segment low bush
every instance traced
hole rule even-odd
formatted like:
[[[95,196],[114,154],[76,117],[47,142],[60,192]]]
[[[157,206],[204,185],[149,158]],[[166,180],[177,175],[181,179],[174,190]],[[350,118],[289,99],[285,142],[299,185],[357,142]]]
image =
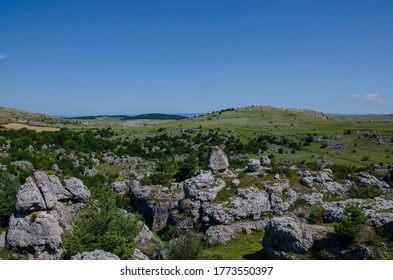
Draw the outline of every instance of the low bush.
[[[75,222],[74,229],[66,232],[62,234],[62,239],[65,250],[63,258],[68,259],[79,252],[90,251],[98,249],[113,253],[123,259],[130,259],[135,249],[135,244],[133,240],[142,227],[138,224],[139,218],[137,215],[130,217],[118,209],[114,192],[107,185],[95,186],[92,192],[92,196],[86,200],[85,204],[80,213],[79,217]]]
[[[314,205],[312,208],[308,218],[308,222],[314,224],[321,224],[324,222],[324,218],[326,211],[326,209],[320,205]]]
[[[359,187],[354,187],[350,189],[350,196],[353,198],[365,199],[370,198],[375,198],[381,195],[382,193],[378,186],[357,186]]]
[[[169,258],[173,260],[195,260],[200,259],[204,248],[203,244],[200,237],[193,232],[188,230],[183,236],[179,237],[177,241],[169,245]]]
[[[340,221],[335,225],[335,229],[341,240],[345,246],[356,244],[358,241],[365,224],[367,218],[364,212],[364,209],[360,207],[353,203],[346,204],[344,211],[344,215]]]

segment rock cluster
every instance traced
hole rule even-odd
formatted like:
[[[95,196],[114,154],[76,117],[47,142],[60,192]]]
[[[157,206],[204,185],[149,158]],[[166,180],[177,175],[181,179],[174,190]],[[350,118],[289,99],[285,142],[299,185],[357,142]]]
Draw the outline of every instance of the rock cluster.
[[[117,256],[111,253],[100,250],[96,250],[89,252],[84,252],[80,253],[70,258],[73,260],[120,260]]]
[[[19,251],[27,254],[29,258],[40,259],[57,259],[61,254],[62,249],[60,236],[64,228],[71,228],[72,222],[75,218],[79,209],[83,206],[83,201],[90,196],[90,192],[79,179],[74,178],[70,178],[65,181],[65,186],[62,185],[58,177],[37,171],[33,173],[32,177],[27,178],[26,183],[22,185],[17,195],[16,210],[10,219],[6,242],[10,246],[17,249]]]

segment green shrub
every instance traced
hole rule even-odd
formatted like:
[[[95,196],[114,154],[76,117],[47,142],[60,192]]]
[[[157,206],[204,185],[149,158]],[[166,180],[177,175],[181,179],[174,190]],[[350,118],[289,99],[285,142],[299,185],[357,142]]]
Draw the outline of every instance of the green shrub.
[[[348,175],[352,176],[353,178],[356,174],[356,172],[361,171],[355,167],[356,166],[350,165],[349,166],[336,164],[332,166],[331,169],[333,172],[334,176],[336,180],[344,180],[348,178]]]
[[[326,211],[326,209],[320,205],[313,205],[307,221],[313,224],[321,224],[324,222],[324,218]]]
[[[184,160],[177,164],[178,166],[177,168],[178,170],[175,175],[175,179],[177,182],[181,182],[193,176],[198,167],[198,159],[196,155],[195,154],[191,154]]]
[[[368,218],[365,216],[364,209],[360,207],[353,203],[346,204],[344,211],[344,215],[340,221],[335,225],[335,229],[337,233],[342,241],[344,245],[348,246],[357,243],[359,239],[361,233]]]
[[[20,186],[19,178],[12,175],[8,173],[2,173],[0,176],[0,225],[7,226],[9,221],[10,216],[13,214],[16,202],[16,196]]]
[[[151,180],[154,185],[167,185],[173,182],[176,170],[174,164],[173,160],[171,160],[167,158],[163,158],[157,163],[154,171],[155,171],[150,177]]]
[[[362,161],[368,161],[370,158],[370,156],[366,156],[368,155],[364,156],[363,156],[361,160]]]
[[[353,198],[365,199],[370,198],[374,198],[380,196],[382,193],[378,186],[360,186],[358,187],[354,187],[350,189],[350,196]]]
[[[120,259],[130,259],[134,251],[135,245],[133,240],[139,232],[141,228],[138,222],[140,217],[136,216],[132,218],[126,215],[117,208],[115,195],[112,189],[104,185],[94,187],[92,191],[92,196],[86,200],[84,207],[81,209],[79,218],[75,222],[74,229],[66,232],[62,234],[62,239],[65,250],[63,258],[67,259],[79,252],[88,251],[99,249],[116,254]]]
[[[195,260],[200,259],[204,246],[201,241],[201,238],[191,231],[188,231],[187,233],[178,239],[178,241],[170,245],[169,250],[169,258],[173,260]]]

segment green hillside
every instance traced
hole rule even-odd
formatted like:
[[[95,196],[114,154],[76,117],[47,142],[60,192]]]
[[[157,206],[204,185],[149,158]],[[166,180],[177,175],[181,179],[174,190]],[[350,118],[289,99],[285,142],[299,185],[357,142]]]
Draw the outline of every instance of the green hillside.
[[[234,109],[228,109],[210,113],[202,116],[189,118],[182,121],[155,125],[155,126],[169,129],[188,128],[196,128],[201,127],[205,129],[236,130],[236,132],[245,135],[252,134],[256,132],[287,133],[289,134],[326,133],[337,133],[347,129],[392,131],[393,129],[389,123],[383,122],[369,122],[366,118],[362,121],[342,120],[336,120],[329,116],[315,111],[300,109],[284,109],[267,106],[253,106],[249,107]]]

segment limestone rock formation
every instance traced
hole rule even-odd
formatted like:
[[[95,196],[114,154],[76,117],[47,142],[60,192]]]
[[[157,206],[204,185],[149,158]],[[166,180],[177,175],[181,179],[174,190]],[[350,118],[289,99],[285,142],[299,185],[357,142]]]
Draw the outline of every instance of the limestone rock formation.
[[[64,180],[66,189],[70,192],[72,196],[72,200],[80,202],[82,202],[90,196],[91,194],[87,187],[85,186],[81,180],[72,177]]]
[[[202,220],[204,223],[217,224],[228,224],[236,220],[247,219],[257,219],[271,211],[271,207],[268,194],[264,190],[260,190],[254,187],[243,189],[238,189],[235,196],[229,199],[228,203],[202,203]]]
[[[221,173],[226,171],[229,166],[229,162],[227,156],[224,152],[223,150],[216,146],[212,146],[209,150],[206,166],[208,170],[210,170],[214,173]]]
[[[225,182],[221,179],[215,178],[213,174],[209,171],[201,171],[197,176],[189,179],[184,182],[184,188],[185,196],[194,200],[198,200],[202,202],[210,201],[214,199],[217,195],[217,193],[225,187]]]
[[[257,172],[259,169],[261,165],[261,162],[259,160],[251,159],[250,159],[248,163],[247,170],[249,172]]]
[[[141,186],[138,181],[133,181],[130,191],[131,198],[136,209],[144,218],[149,228],[159,231],[166,227],[169,216],[169,212],[173,209],[177,208],[178,202],[184,198],[184,192],[181,184],[171,189],[160,186]]]
[[[268,221],[265,218],[264,220],[252,221],[243,221],[239,222],[229,225],[222,225],[212,226],[208,228],[205,234],[204,239],[209,246],[215,246],[219,244],[223,244],[226,243],[235,237],[237,233],[250,233],[256,231],[262,231],[266,226]]]
[[[14,161],[16,162],[12,162],[11,165],[21,169],[24,170],[33,170],[34,168],[32,163],[28,161]]]
[[[28,254],[30,258],[41,259],[56,259],[60,257],[61,251],[61,238],[60,236],[63,231],[58,222],[50,213],[42,212],[35,212],[25,216],[21,216],[15,215],[11,216],[7,236],[7,241],[8,245],[17,249],[17,250]]]
[[[270,204],[273,212],[281,215],[290,209],[290,207],[294,205],[298,197],[296,192],[290,188],[290,184],[288,180],[283,181],[285,182],[278,182],[271,185],[270,184],[265,184],[266,191],[269,195]]]
[[[366,172],[359,172],[358,175],[359,184],[362,186],[376,186],[380,189],[383,190],[388,189],[390,188],[389,184],[383,181],[378,180],[375,176],[373,176]]]
[[[26,184],[22,185],[17,194],[16,211],[19,213],[31,212],[36,211],[45,210],[47,209],[46,204],[42,195],[38,187],[34,181],[32,177],[26,178]]]
[[[262,242],[264,248],[264,252],[268,257],[270,259],[276,259],[281,257],[285,252],[303,253],[307,252],[313,245],[313,239],[311,233],[292,217],[288,216],[274,217],[267,225],[265,229],[265,235]]]
[[[111,253],[100,250],[96,250],[89,252],[84,252],[80,253],[70,258],[73,260],[120,260],[120,258],[115,255]]]
[[[9,246],[15,248],[19,252],[26,254],[28,258],[37,259],[58,259],[62,253],[61,240],[60,236],[63,231],[62,225],[66,229],[70,229],[78,211],[83,207],[83,201],[91,194],[79,179],[73,178],[68,179],[67,188],[64,188],[56,176],[37,171],[30,177],[26,179],[26,183],[22,185],[17,195],[16,210],[10,219],[6,241]]]
[[[271,163],[271,159],[267,156],[266,155],[260,158],[260,164],[263,166],[269,166]]]
[[[117,194],[124,195],[128,190],[129,189],[126,181],[120,181],[118,182],[113,182],[111,185],[112,188]]]

